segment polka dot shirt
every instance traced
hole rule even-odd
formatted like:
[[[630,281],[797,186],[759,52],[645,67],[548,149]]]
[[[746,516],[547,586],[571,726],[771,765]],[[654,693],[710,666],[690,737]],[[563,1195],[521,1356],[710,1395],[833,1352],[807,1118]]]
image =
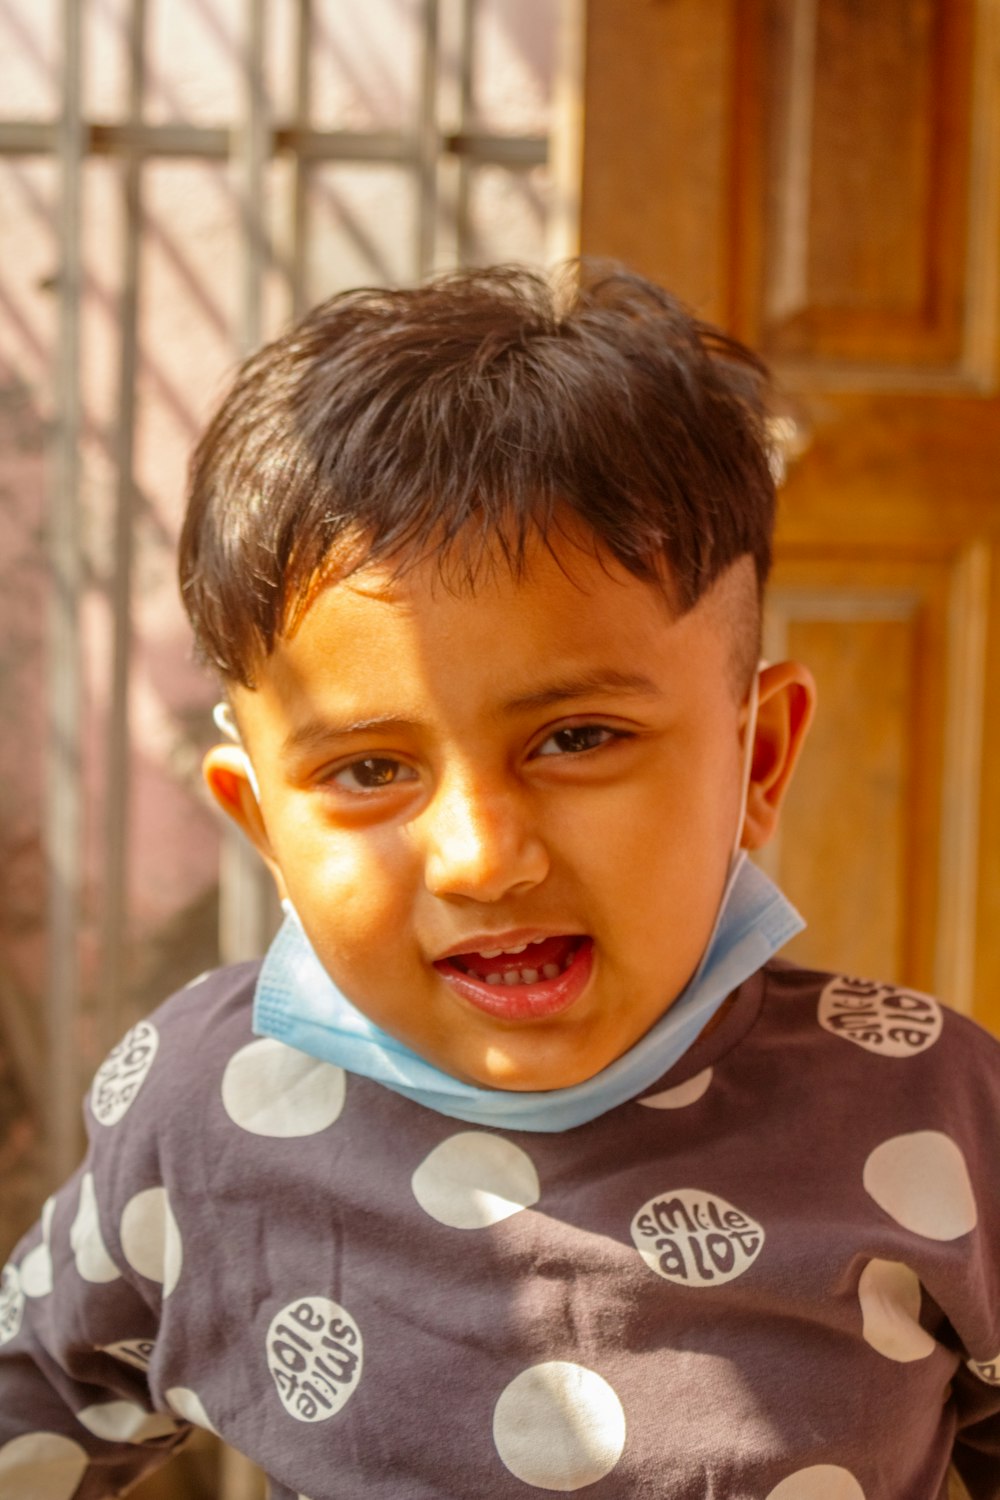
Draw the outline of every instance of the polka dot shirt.
[[[743,984],[720,1023],[645,1095],[561,1136],[471,1128],[249,1030],[256,967],[248,964],[203,977],[133,1029],[98,1070],[88,1101],[89,1155],[6,1264],[0,1283],[0,1500],[93,1500],[115,1494],[170,1455],[193,1425],[216,1432],[266,1470],[274,1500],[523,1500],[535,1491],[684,1500],[936,1500],[954,1461],[975,1500],[1000,1497],[1000,1047],[971,1023],[915,992],[773,963]]]

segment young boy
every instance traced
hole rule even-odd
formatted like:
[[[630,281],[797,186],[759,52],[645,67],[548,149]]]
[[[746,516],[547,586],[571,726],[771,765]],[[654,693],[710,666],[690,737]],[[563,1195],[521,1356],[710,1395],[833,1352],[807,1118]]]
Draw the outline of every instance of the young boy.
[[[90,1155],[9,1262],[0,1307],[0,1498],[86,1500],[115,1494],[181,1444],[191,1424],[214,1429],[268,1472],[273,1500],[514,1500],[539,1490],[678,1500],[935,1500],[954,1460],[976,1500],[1000,1496],[1000,1200],[995,1183],[1000,1057],[993,1041],[928,998],[884,984],[803,971],[771,958],[799,920],[743,855],[771,836],[812,709],[810,676],[794,663],[758,667],[760,592],[769,567],[773,506],[761,371],[753,357],[635,276],[592,271],[561,301],[527,273],[500,271],[335,298],[246,364],[194,457],[181,579],[201,650],[222,676],[231,741],[206,757],[208,787],[259,849],[286,900],[287,921],[265,960],[204,976],[135,1028],[99,1071],[89,1100]]]

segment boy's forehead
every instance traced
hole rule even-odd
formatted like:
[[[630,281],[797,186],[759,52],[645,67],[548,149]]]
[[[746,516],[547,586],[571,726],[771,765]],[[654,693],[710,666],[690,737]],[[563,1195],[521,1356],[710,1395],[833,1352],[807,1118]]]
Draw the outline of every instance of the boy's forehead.
[[[445,547],[420,554],[354,559],[352,566],[321,573],[292,605],[277,646],[293,639],[318,606],[322,615],[338,600],[368,602],[392,615],[426,623],[458,615],[468,619],[487,609],[521,620],[526,607],[551,598],[554,609],[529,608],[528,618],[543,634],[562,629],[569,618],[578,624],[594,606],[609,608],[615,616],[653,617],[657,634],[685,621],[691,631],[723,632],[728,638],[733,659],[756,658],[760,611],[759,590],[754,559],[747,553],[728,566],[689,610],[680,608],[677,588],[666,560],[661,560],[652,579],[640,578],[603,547],[591,530],[571,515],[551,534],[533,532],[515,550],[496,538],[458,538]]]
[[[681,618],[659,583],[639,579],[613,558],[568,542],[552,546],[542,541],[530,543],[517,561],[495,556],[479,558],[473,571],[437,554],[414,561],[373,560],[315,590],[278,641],[264,677],[287,663],[326,652],[330,675],[351,674],[356,659],[363,656],[373,669],[397,668],[401,651],[416,665],[475,660],[486,675],[503,670],[535,677],[537,667],[560,660],[573,662],[583,673],[595,656],[610,658],[631,646],[638,652],[671,630]]]
[[[261,669],[255,689],[237,690],[233,699],[242,723],[267,704],[284,720],[297,720],[311,703],[307,716],[352,721],[386,713],[410,718],[408,704],[455,699],[476,700],[498,714],[588,693],[657,693],[674,679],[702,673],[701,691],[714,698],[719,678],[733,679],[729,616],[743,589],[726,577],[690,611],[678,615],[656,584],[640,580],[615,561],[574,546],[551,548],[542,543],[531,550],[517,572],[498,564],[462,585],[442,575],[433,558],[401,568],[376,560],[317,590]]]

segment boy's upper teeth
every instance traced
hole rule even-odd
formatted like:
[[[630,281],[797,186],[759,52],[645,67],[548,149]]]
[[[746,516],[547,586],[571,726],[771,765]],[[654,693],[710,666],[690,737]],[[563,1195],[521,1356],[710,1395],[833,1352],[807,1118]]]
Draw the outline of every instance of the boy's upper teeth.
[[[479,950],[479,955],[484,958],[494,958],[502,955],[513,954],[519,954],[527,949],[528,943],[526,942],[519,945],[506,948],[487,949]]]

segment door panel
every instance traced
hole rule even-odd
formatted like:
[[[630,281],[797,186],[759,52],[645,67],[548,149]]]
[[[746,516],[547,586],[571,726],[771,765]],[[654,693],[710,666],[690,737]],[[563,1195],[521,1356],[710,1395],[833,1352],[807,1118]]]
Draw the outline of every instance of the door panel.
[[[765,654],[774,659],[788,656],[808,662],[818,681],[820,711],[791,792],[779,836],[764,862],[809,919],[809,929],[789,947],[789,956],[936,991],[961,1010],[972,1011],[981,744],[985,680],[985,644],[988,556],[981,547],[934,559],[886,560],[862,553],[784,555],[776,566],[765,633]]]
[[[737,145],[740,181],[751,191],[744,218],[749,231],[741,254],[744,298],[736,319],[745,335],[772,356],[795,356],[815,362],[850,361],[869,366],[956,367],[962,362],[966,277],[967,201],[971,164],[972,0],[884,0],[861,7],[852,0],[749,0],[741,6],[744,73],[754,86],[743,90]]]
[[[724,6],[695,0],[588,0],[582,235],[584,252],[620,258],[669,285],[695,308],[763,348],[785,389],[796,453],[782,492],[766,651],[802,657],[818,676],[821,706],[777,842],[766,858],[811,924],[790,950],[806,960],[930,989],[1000,1032],[1000,711],[1000,403],[996,398],[998,274],[1000,270],[1000,76],[995,67],[999,7],[986,0],[893,0],[867,7],[850,0],[739,0]]]

